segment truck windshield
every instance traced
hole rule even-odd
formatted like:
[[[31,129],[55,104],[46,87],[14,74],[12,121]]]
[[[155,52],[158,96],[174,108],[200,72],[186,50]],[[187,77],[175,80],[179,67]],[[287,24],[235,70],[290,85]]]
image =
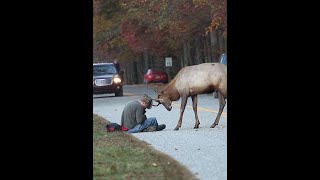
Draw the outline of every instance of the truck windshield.
[[[108,65],[110,64],[105,64],[103,65],[94,65],[93,68],[93,76],[99,76],[109,74],[113,74],[117,73],[116,69],[115,68],[112,64]]]

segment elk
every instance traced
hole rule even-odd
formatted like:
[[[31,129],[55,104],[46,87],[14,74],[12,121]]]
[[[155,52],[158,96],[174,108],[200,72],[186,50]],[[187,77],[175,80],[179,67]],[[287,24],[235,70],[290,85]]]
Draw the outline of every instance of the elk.
[[[199,124],[200,124],[197,112],[197,95],[216,92],[218,95],[219,105],[219,109],[218,113],[214,122],[211,126],[212,129],[218,124],[223,110],[226,103],[227,93],[227,66],[223,64],[219,63],[203,63],[197,65],[189,66],[182,68],[171,82],[160,91],[155,89],[155,91],[158,95],[156,99],[152,99],[157,102],[158,102],[157,106],[161,104],[169,111],[171,111],[172,107],[171,105],[172,101],[178,101],[181,97],[180,116],[177,125],[174,130],[179,130],[182,124],[182,120],[184,111],[187,103],[187,99],[191,96],[193,104],[193,108],[195,116],[195,123],[194,127],[195,129],[199,128]]]

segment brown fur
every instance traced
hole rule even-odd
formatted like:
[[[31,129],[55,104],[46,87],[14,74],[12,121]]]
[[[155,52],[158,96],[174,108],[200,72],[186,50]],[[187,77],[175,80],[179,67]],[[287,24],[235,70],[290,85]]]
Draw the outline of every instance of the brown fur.
[[[221,114],[225,105],[225,100],[227,97],[227,68],[225,65],[218,63],[204,63],[198,65],[188,66],[180,70],[176,76],[162,91],[158,92],[158,97],[157,101],[161,103],[166,109],[170,111],[172,107],[171,105],[172,101],[176,101],[182,98],[181,103],[179,120],[175,130],[177,130],[181,127],[183,114],[185,109],[188,97],[192,97],[194,113],[195,113],[195,124],[194,128],[198,128],[200,123],[198,118],[197,111],[197,95],[200,94],[211,93],[215,91],[217,92],[219,99],[219,111],[217,116],[214,122],[211,126],[213,129],[219,122]]]

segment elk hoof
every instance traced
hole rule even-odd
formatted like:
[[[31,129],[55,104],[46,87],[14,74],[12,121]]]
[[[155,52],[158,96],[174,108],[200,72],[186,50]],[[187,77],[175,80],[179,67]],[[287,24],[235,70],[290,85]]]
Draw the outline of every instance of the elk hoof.
[[[213,124],[212,123],[211,128],[213,128],[218,124]]]
[[[198,126],[194,126],[194,129],[198,129],[200,127]]]
[[[174,129],[175,131],[179,130],[179,127],[177,127]]]

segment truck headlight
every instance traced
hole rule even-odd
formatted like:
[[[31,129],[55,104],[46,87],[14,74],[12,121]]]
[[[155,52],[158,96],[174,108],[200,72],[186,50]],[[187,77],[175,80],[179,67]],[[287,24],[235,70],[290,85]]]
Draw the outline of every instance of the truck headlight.
[[[116,75],[113,79],[113,82],[116,83],[121,83],[121,78],[117,76]]]

